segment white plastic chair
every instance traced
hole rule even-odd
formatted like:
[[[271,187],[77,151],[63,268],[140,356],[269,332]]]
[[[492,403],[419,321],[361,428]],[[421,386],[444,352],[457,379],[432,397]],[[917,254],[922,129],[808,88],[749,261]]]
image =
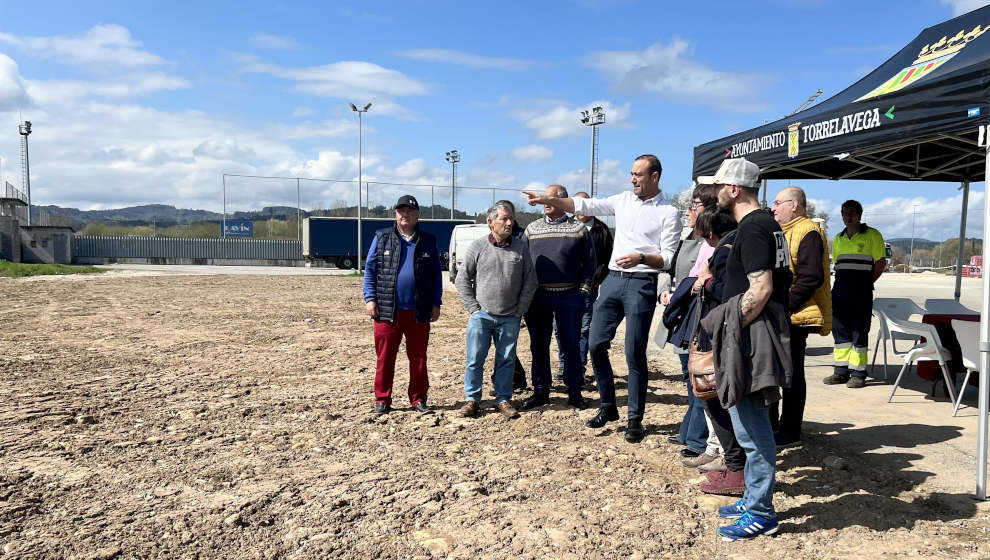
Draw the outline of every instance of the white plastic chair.
[[[926,338],[922,343],[921,339],[903,355],[905,361],[894,383],[888,402],[891,402],[905,371],[917,361],[937,361],[940,367],[952,401],[956,401],[955,391],[949,375],[947,362],[951,357],[951,353],[942,347],[940,340],[934,325],[900,320],[887,316],[887,326],[891,333],[900,333]]]
[[[979,333],[980,322],[957,320],[953,319],[951,325],[961,348],[963,366],[967,369],[954,406],[953,417],[956,415],[972,372],[979,372],[980,368]]]
[[[884,377],[886,381],[888,368],[887,353],[887,343],[889,342],[895,356],[903,357],[909,350],[897,350],[896,341],[905,341],[913,345],[918,342],[919,337],[898,332],[891,333],[887,323],[887,317],[907,321],[913,315],[922,315],[926,313],[925,309],[919,306],[913,301],[907,298],[876,298],[873,303],[873,315],[877,317],[879,325],[879,334],[875,346],[873,359],[870,371],[875,371],[876,360],[881,343],[883,344],[884,364]]]

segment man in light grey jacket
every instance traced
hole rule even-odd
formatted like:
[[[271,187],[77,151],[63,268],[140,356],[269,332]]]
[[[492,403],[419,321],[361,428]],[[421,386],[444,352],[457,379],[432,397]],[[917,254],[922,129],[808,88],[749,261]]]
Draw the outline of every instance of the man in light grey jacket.
[[[461,416],[472,417],[479,413],[482,391],[483,369],[491,343],[495,343],[495,377],[496,409],[508,419],[519,415],[509,402],[513,391],[513,374],[516,345],[522,316],[527,310],[536,292],[537,280],[528,245],[520,238],[513,237],[514,210],[508,204],[497,203],[488,210],[489,235],[473,242],[466,251],[463,265],[456,278],[455,285],[464,304],[470,314],[467,331],[467,360],[465,376],[466,402],[460,411]]]

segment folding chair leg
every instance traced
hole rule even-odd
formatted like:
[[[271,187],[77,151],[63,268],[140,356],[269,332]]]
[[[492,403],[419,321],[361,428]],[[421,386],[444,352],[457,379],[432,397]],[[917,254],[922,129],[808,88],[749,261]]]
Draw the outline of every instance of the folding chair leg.
[[[895,381],[890,395],[888,399],[888,403],[890,403],[905,371],[911,363],[907,361],[902,367]]]
[[[887,347],[885,343],[883,348],[884,360],[884,380],[887,381],[888,377],[888,372],[887,351]]]
[[[875,346],[873,359],[870,368],[870,373],[873,374],[875,370],[875,366],[878,353],[879,349],[879,345],[882,338],[878,336]]]
[[[947,366],[944,362],[940,361],[939,363],[942,371],[944,381],[948,390],[950,398],[950,402],[956,402],[956,396],[953,383],[952,383],[950,375],[949,375]]]
[[[958,410],[970,377],[971,371],[968,367],[962,384],[960,387],[957,398],[955,404],[953,414],[954,418],[957,414]]]

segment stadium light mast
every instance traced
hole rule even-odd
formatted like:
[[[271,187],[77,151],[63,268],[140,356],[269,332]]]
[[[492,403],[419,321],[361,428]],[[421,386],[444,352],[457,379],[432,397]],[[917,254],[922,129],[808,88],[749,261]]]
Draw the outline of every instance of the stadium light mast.
[[[450,218],[454,220],[455,191],[456,185],[456,165],[460,160],[460,156],[457,150],[452,150],[447,152],[445,157],[447,162],[451,163],[451,201]]]
[[[21,135],[22,152],[21,150],[22,176],[22,187],[24,188],[27,198],[27,225],[31,226],[32,221],[31,214],[30,170],[29,167],[29,160],[28,137],[32,131],[32,125],[30,121],[24,121],[18,125],[19,134]]]
[[[601,106],[597,106],[589,110],[581,111],[581,123],[592,128],[591,160],[590,171],[590,195],[593,199],[596,195],[596,190],[598,166],[597,154],[599,137],[598,126],[605,123],[605,111]]]
[[[363,271],[362,258],[362,197],[362,153],[363,149],[362,142],[362,115],[369,110],[372,105],[369,101],[361,110],[352,103],[348,103],[352,110],[358,113],[359,119],[359,159],[358,204],[357,213],[358,237],[357,241],[358,247],[357,268],[359,272]]]

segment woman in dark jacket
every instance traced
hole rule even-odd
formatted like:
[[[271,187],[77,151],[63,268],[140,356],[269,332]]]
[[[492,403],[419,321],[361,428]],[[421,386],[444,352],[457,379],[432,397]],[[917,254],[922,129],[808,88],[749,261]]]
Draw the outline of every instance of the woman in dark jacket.
[[[735,237],[736,222],[730,213],[714,208],[703,211],[696,220],[696,228],[699,235],[716,249],[708,263],[708,271],[703,271],[692,288],[695,293],[705,290],[703,314],[722,303],[725,280],[725,270],[730,250]],[[718,398],[702,400],[706,416],[710,419],[713,430],[723,450],[724,470],[709,470],[706,481],[701,484],[700,489],[706,493],[725,495],[742,495],[745,490],[743,471],[745,464],[745,454],[735,437],[728,411],[722,408]],[[701,349],[709,350],[710,346]]]

